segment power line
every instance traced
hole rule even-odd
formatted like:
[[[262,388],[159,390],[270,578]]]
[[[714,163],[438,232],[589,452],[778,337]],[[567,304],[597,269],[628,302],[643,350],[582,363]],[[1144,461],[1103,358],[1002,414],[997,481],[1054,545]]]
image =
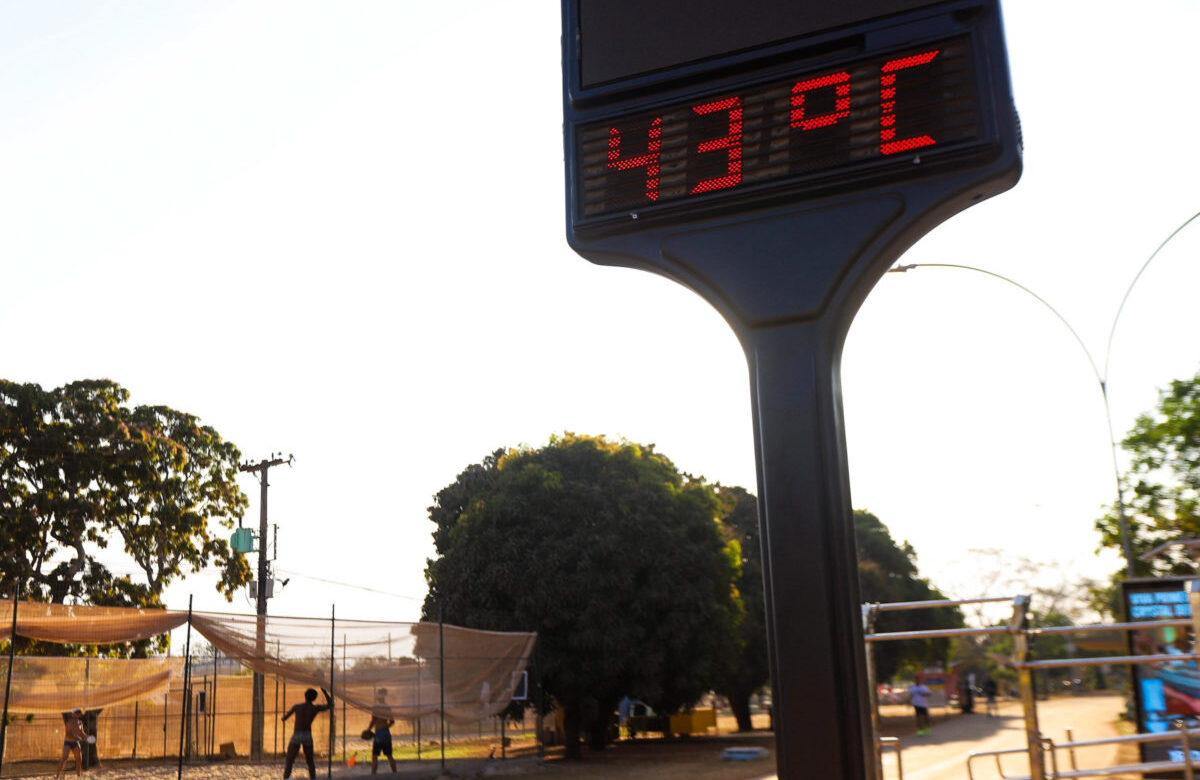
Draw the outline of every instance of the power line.
[[[277,572],[294,577],[350,588],[413,601],[424,601],[424,597],[417,597],[385,591],[365,586],[312,576],[298,572],[278,568]]]

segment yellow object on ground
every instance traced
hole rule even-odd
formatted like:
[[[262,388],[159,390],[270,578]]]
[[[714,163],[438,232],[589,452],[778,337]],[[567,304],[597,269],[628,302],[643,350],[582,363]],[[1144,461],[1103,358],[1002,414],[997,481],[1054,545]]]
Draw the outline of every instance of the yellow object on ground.
[[[716,714],[714,708],[699,708],[687,713],[678,713],[670,716],[669,728],[671,733],[684,735],[693,734],[705,734],[709,728],[716,729]]]

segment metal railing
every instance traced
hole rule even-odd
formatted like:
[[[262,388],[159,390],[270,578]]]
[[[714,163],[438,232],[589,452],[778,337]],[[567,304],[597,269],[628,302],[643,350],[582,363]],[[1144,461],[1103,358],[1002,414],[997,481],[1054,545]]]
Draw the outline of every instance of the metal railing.
[[[1183,770],[1186,780],[1195,780],[1194,774],[1197,761],[1191,745],[1192,739],[1200,736],[1200,729],[1182,729],[1151,734],[1140,734],[1099,739],[1072,741],[1072,732],[1067,729],[1068,742],[1058,743],[1043,737],[1044,753],[1050,757],[1050,772],[1045,776],[1054,780],[1073,778],[1110,776],[1120,774],[1171,771]],[[1161,741],[1181,740],[1183,760],[1145,762],[1079,769],[1075,753],[1076,748],[1094,747],[1124,743],[1163,742]],[[999,750],[971,752],[967,759],[967,771],[969,780],[975,780],[974,765],[975,760],[990,757],[994,758],[999,776],[1003,780],[1031,780],[1031,775],[1005,775],[1001,762],[1001,756],[1027,753],[1027,748],[1011,748]],[[1057,753],[1067,749],[1070,769],[1060,772]]]
[[[949,599],[886,603],[870,603],[861,605],[867,664],[867,682],[870,692],[870,713],[873,734],[879,734],[880,718],[873,649],[873,644],[878,642],[1009,633],[1017,633],[1018,658],[1024,659],[1021,649],[1022,631],[1025,627],[1029,596],[991,597],[953,600]],[[1014,615],[1007,626],[878,633],[874,632],[875,621],[880,613],[909,610],[941,608],[973,604],[1002,602],[1013,604]],[[883,778],[882,754],[886,738],[876,737],[875,768],[877,777]],[[1032,701],[1032,671],[1021,671],[1023,698],[1027,688]],[[1036,731],[1036,711],[1031,715],[1026,708],[1026,723],[1031,742]],[[898,740],[886,743],[896,751],[899,767],[901,750]]]
[[[1032,676],[1037,670],[1068,667],[1111,665],[1134,665],[1170,661],[1200,660],[1200,653],[1033,660],[1029,656],[1029,640],[1036,636],[1145,629],[1146,622],[1104,623],[1078,626],[1030,627],[1027,619],[1030,600],[1027,595],[1012,597],[930,601],[863,605],[864,640],[867,644],[868,680],[872,688],[872,720],[877,729],[879,723],[872,648],[877,642],[1007,634],[1014,637],[1014,655],[1008,665],[1018,672],[1026,737],[1025,747],[969,754],[968,775],[973,779],[972,764],[978,757],[994,757],[999,776],[1008,780],[1048,780],[1062,778],[1101,776],[1139,771],[1184,770],[1187,780],[1194,780],[1190,739],[1200,733],[1180,731],[1074,742],[1068,732],[1068,742],[1057,745],[1040,733]],[[1006,625],[976,628],[938,629],[882,633],[873,633],[876,616],[883,612],[999,602],[1013,603],[1013,616]],[[1159,761],[1079,771],[1075,763],[1074,748],[1124,742],[1155,742],[1178,738],[1185,741],[1183,761]],[[1003,773],[1001,756],[1026,753],[1029,763],[1029,774],[1010,778]],[[1182,628],[1194,626],[1191,619],[1154,620],[1155,628],[1171,627]],[[1071,769],[1059,772],[1057,750],[1068,749]],[[876,771],[882,777],[882,744],[876,744]]]
[[[895,752],[896,759],[898,780],[903,780],[902,751],[902,747],[899,738],[895,737],[879,737],[876,741],[876,749],[879,760],[879,765],[882,766],[882,752],[886,749],[891,749]],[[880,780],[884,777],[881,771],[879,776]]]
[[[1027,619],[1030,600],[1027,595],[1012,597],[909,602],[863,605],[864,639],[867,645],[868,681],[871,688],[873,725],[878,729],[879,717],[872,648],[877,642],[1007,634],[1014,636],[1014,656],[1007,664],[1018,672],[1027,743],[1024,747],[969,753],[967,761],[968,778],[974,780],[974,763],[981,758],[992,757],[1001,780],[1053,780],[1144,772],[1183,771],[1186,780],[1195,780],[1195,766],[1200,763],[1200,748],[1193,753],[1192,742],[1200,733],[1200,729],[1178,728],[1172,731],[1076,741],[1068,728],[1066,742],[1057,743],[1041,734],[1038,724],[1036,700],[1033,694],[1032,675],[1037,670],[1068,667],[1111,665],[1137,665],[1163,662],[1200,661],[1200,653],[1184,653],[1036,660],[1029,659],[1029,640],[1035,636],[1146,629],[1147,622],[1102,623],[1077,626],[1029,627]],[[997,602],[1013,603],[1013,615],[1006,626],[873,633],[875,619],[881,612],[934,608]],[[1179,761],[1156,761],[1081,769],[1077,765],[1076,748],[1128,743],[1164,742],[1172,740],[1182,741],[1182,755]],[[1005,775],[1001,760],[1002,756],[1025,754],[1029,762],[1029,774],[1014,776]],[[901,747],[895,738],[883,737],[876,740],[876,763],[878,776],[882,778],[882,752],[886,747],[896,751],[899,767]],[[1152,620],[1154,628],[1194,628],[1192,619]],[[1067,750],[1069,769],[1059,770],[1058,759],[1061,750]]]

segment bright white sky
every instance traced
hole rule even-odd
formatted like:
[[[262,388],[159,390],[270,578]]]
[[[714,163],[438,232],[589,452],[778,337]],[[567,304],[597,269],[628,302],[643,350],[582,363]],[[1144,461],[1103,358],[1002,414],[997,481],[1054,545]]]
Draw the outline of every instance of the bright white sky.
[[[272,614],[350,617],[415,620],[432,545],[425,507],[462,468],[498,447],[541,443],[563,429],[654,443],[684,470],[726,484],[755,487],[748,381],[741,349],[722,319],[692,292],[647,273],[593,266],[571,253],[564,240],[559,6],[548,2],[59,2],[7,0],[0,13],[0,376],[52,387],[78,378],[109,377],[130,389],[137,403],[164,404],[197,414],[255,461],[277,451],[296,454],[296,466],[271,472],[270,519],[280,525],[278,569],[292,581],[271,604]],[[853,498],[917,548],[922,571],[952,596],[976,595],[983,547],[1062,565],[1070,575],[1102,577],[1118,565],[1114,555],[1097,556],[1093,521],[1115,493],[1101,394],[1083,352],[1053,315],[1022,291],[979,273],[920,268],[883,277],[852,328],[842,367]],[[1010,0],[1005,9],[1015,92],[1027,144],[1024,178],[1013,191],[958,216],[919,243],[901,262],[972,264],[1013,278],[1055,305],[1102,364],[1110,325],[1126,288],[1156,245],[1200,208],[1200,101],[1195,100],[1200,5],[1191,0]],[[1200,219],[1161,254],[1134,289],[1115,334],[1110,375],[1112,411],[1118,435],[1155,402],[1157,388],[1200,367],[1195,298]],[[170,588],[170,605],[252,612],[244,596],[227,606],[206,575]],[[247,475],[248,525],[258,525],[258,485]]]

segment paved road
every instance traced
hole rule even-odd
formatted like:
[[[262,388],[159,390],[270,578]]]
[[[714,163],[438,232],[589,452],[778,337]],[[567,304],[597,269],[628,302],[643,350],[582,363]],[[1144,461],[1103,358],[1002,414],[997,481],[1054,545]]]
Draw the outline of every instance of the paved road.
[[[981,712],[936,720],[931,733],[920,737],[910,734],[901,738],[904,780],[967,780],[967,755],[974,752],[1024,747],[1025,743],[1024,723],[1019,702],[1005,702],[1000,705],[998,717],[990,718]],[[1117,694],[1062,698],[1038,703],[1040,729],[1043,735],[1057,742],[1066,742],[1065,729],[1072,728],[1074,740],[1099,739],[1118,735],[1114,723],[1125,706],[1123,697]],[[1117,747],[1112,745],[1077,750],[1076,759],[1078,768],[1109,766],[1117,764]],[[1028,759],[1021,753],[1003,758],[1003,770],[1009,776],[1028,776]],[[976,759],[973,765],[975,780],[997,780],[999,776],[994,759]],[[896,760],[889,750],[884,757],[885,780],[897,780]],[[1059,770],[1068,770],[1066,751],[1060,751]],[[774,775],[761,780],[776,780]]]
[[[905,780],[963,780],[967,777],[966,762],[968,753],[1024,747],[1025,741],[1024,723],[1019,702],[1001,703],[999,717],[990,718],[980,712],[954,717],[935,726],[929,735],[919,737],[912,734],[901,739]],[[1114,722],[1124,708],[1123,696],[1117,695],[1060,698],[1038,703],[1039,729],[1047,737],[1057,742],[1066,742],[1066,729],[1072,729],[1075,740],[1097,739],[1118,735]],[[1079,768],[1116,765],[1117,746],[1103,746],[1077,750],[1075,755]],[[1028,775],[1028,762],[1024,753],[1002,758],[1005,775]],[[977,759],[973,764],[975,780],[996,780],[999,776],[994,759]],[[889,780],[896,778],[894,759],[885,753],[885,774]],[[1066,751],[1059,751],[1059,769],[1068,769]]]

